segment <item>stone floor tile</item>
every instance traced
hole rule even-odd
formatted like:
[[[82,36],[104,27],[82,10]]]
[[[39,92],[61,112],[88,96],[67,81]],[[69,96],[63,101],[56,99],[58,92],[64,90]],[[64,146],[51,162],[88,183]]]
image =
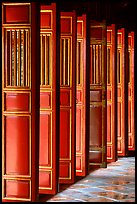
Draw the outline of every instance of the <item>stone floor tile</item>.
[[[92,171],[85,177],[73,184],[66,188],[66,186],[62,187],[59,193],[46,201],[45,199],[45,202],[135,202],[135,157],[120,157],[117,162],[108,163],[107,168],[99,168]]]

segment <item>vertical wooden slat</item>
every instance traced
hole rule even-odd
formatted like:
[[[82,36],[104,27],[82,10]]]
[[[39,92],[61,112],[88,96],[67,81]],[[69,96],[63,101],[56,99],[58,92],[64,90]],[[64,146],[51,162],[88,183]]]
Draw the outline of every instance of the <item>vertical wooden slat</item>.
[[[94,62],[93,71],[93,82],[95,85],[96,81],[96,45],[93,45],[93,47],[94,59],[93,57],[94,61],[93,64]]]
[[[23,58],[24,70],[24,81],[23,86],[26,86],[26,52],[25,54],[26,50],[26,32],[24,29],[24,44],[23,45],[24,49],[22,50],[24,50],[23,54]]]
[[[61,86],[63,82],[62,80],[62,76],[63,62],[63,50],[62,52],[63,42],[62,41],[64,40],[60,39],[60,54],[61,52],[60,57],[60,84]]]
[[[98,61],[99,61],[98,54],[98,45],[96,45],[96,82],[98,85],[98,73],[99,75],[98,69],[99,67],[98,64],[99,66]]]
[[[16,53],[17,55],[17,46],[16,48],[17,44],[17,40],[16,29],[14,32],[14,86],[18,85],[17,84],[17,63],[16,65],[17,58]]]
[[[21,75],[20,77],[21,71],[21,32],[19,29],[19,33],[18,46],[18,51],[19,49],[18,54],[19,52],[18,59],[18,86],[22,85],[21,84]]]
[[[10,48],[11,44],[10,37],[10,31],[6,31],[6,39],[5,44],[6,42],[6,53],[5,51],[6,57],[6,64],[7,68],[6,77],[6,86],[11,85],[11,55]]]
[[[26,66],[26,86],[28,86],[28,31],[26,31],[26,36],[25,47],[26,47],[25,52],[25,56],[26,62],[25,60],[26,64],[25,62]]]
[[[102,76],[101,78],[102,74],[101,75],[102,71],[102,53],[101,55],[102,51],[102,47],[103,46],[99,45],[99,51],[100,55],[99,53],[100,58],[99,56],[100,66],[100,83],[102,83]]]
[[[65,71],[66,67],[65,64],[66,66],[66,39],[64,39],[64,43],[63,50],[64,51],[63,54],[63,60],[64,58],[63,65],[63,85],[65,85],[65,73],[66,69]]]

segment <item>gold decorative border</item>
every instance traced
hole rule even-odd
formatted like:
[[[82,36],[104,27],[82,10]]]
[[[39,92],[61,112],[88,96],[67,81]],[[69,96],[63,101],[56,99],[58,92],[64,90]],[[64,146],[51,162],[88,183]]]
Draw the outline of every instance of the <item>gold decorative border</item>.
[[[53,29],[53,10],[47,9],[46,10],[45,9],[42,9],[40,10],[40,15],[41,13],[51,13],[51,25],[48,27],[47,28],[44,28],[44,29],[48,29],[48,30],[51,29],[52,30]],[[42,29],[43,29],[43,28]]]
[[[70,34],[67,33],[69,32],[65,33],[63,31],[63,35],[66,35],[64,34],[68,35],[72,35],[72,16],[68,16],[62,15],[60,17],[62,20],[63,18],[66,19],[70,19],[71,25],[70,30]],[[62,34],[61,35],[62,37]]]
[[[19,94],[17,93],[21,94],[19,93],[26,94],[26,92],[29,96],[29,108],[27,112],[27,110],[25,111],[13,110],[15,111],[8,111],[4,109],[3,110],[3,114],[11,113],[14,114],[19,113],[26,114],[24,113],[28,114],[31,113],[32,109],[31,111],[31,100],[32,96],[31,98],[31,92],[26,90],[22,91],[18,90],[7,90],[5,91],[6,90],[2,91],[5,93],[3,94],[10,93],[15,93]],[[4,96],[4,103],[2,104],[5,104],[5,100],[6,100]]]
[[[7,86],[5,81],[4,78],[4,74],[3,77],[3,81],[4,85],[3,90],[27,90],[25,89],[31,90],[31,30],[30,26],[21,26],[19,25],[16,27],[12,25],[13,26],[7,26],[2,28],[2,33],[4,37],[3,38],[3,60],[4,58],[3,63],[3,75],[5,72],[5,61],[4,57],[5,49],[5,44],[4,42],[6,38],[5,33],[5,31],[9,31],[22,30],[26,30],[28,33],[28,43],[27,41],[28,47],[28,63],[27,72],[29,73],[26,73],[28,81],[28,85],[24,87],[22,86]],[[6,79],[7,77],[7,72],[6,74]]]
[[[50,172],[51,177],[50,182],[51,180],[51,184],[50,187],[40,187],[39,185],[39,190],[52,190],[53,188],[53,170],[52,169],[50,170],[43,169],[39,169],[39,172]],[[40,168],[41,168],[41,167],[40,166]]]
[[[25,3],[2,3],[2,26],[6,27],[10,25],[18,26],[19,25],[29,25],[30,27],[31,23],[31,3],[27,3],[23,2]],[[10,23],[8,24],[4,23],[4,6],[7,6],[5,5],[10,6],[8,5],[12,6],[23,5],[21,6],[28,5],[29,7],[29,23],[22,23],[18,24],[14,23]]]
[[[53,85],[53,75],[52,77],[53,69],[53,61],[52,63],[53,55],[53,51],[52,53],[53,47],[53,41],[52,43],[53,39],[53,33],[51,30],[51,32],[43,30],[45,31],[42,30],[44,29],[40,29],[40,36],[47,35],[51,37],[50,44],[50,54],[49,52],[50,60],[50,68],[49,66],[50,72],[49,77],[51,81],[51,84],[49,85],[40,85],[40,91],[42,89],[46,90],[44,89],[52,89]],[[42,61],[42,54],[41,56],[41,63]],[[41,71],[41,66],[40,69]]]
[[[70,114],[70,134],[69,138],[70,136],[69,140],[70,138],[69,151],[70,149],[69,154],[69,158],[62,158],[64,157],[61,158],[60,156],[59,161],[71,161],[72,157],[72,152],[71,154],[72,150],[72,108],[70,107],[71,108],[67,108],[69,107],[65,108],[64,107],[59,109],[63,110],[67,110]]]
[[[69,164],[69,177],[59,177],[59,180],[71,180],[71,175],[72,169],[71,162],[67,163]]]
[[[84,25],[84,21],[82,20],[77,20],[77,23],[80,23],[81,21],[82,25],[82,35],[78,35],[77,33],[77,39],[83,38],[82,39],[83,41],[84,28],[83,23]]]
[[[61,40],[66,40],[67,38],[68,42],[68,74],[69,72],[68,77],[68,83],[70,84],[67,85],[63,85],[65,84],[61,85],[60,83],[60,87],[62,88],[67,87],[65,88],[70,87],[71,89],[72,85],[72,79],[71,81],[72,77],[72,36],[67,36],[61,35],[60,40],[60,42],[61,44]],[[61,57],[62,57],[60,52],[60,63],[62,66],[61,61],[62,63]],[[61,70],[60,71],[60,80],[61,78]],[[65,55],[65,51],[64,53],[63,51],[63,56],[64,54]],[[64,68],[63,65],[62,67]],[[64,57],[65,60],[65,56]],[[61,65],[60,68],[61,69]]]
[[[4,178],[2,182],[4,187],[5,185],[4,184],[5,180],[13,180],[18,181],[16,180],[21,181],[21,180],[24,181],[29,181],[30,185],[29,196],[28,200],[27,198],[22,198],[10,197],[6,197],[5,194],[5,190],[6,189],[2,188],[2,199],[6,199],[7,201],[10,200],[25,201],[31,201],[32,194],[31,193],[31,179],[15,178],[17,179],[13,178]]]
[[[53,140],[52,136],[53,132],[52,130],[53,124],[53,120],[52,111],[46,111],[48,110],[44,111],[46,110],[42,111],[44,110],[40,111],[40,115],[42,112],[45,113],[49,112],[50,119],[51,125],[50,129],[51,127],[50,132],[51,130],[50,140],[51,138],[50,151],[49,153],[50,157],[50,165],[49,166],[39,165],[39,168],[42,169],[47,169],[45,168],[49,169],[47,168],[53,168],[53,160],[52,162],[53,156]]]
[[[3,177],[9,176],[12,177],[18,177],[22,178],[27,177],[31,177],[31,170],[32,166],[31,162],[29,162],[29,175],[16,175],[16,176],[13,174],[14,175],[10,174],[5,174],[5,149],[6,149],[5,144],[5,133],[6,133],[4,125],[5,125],[5,120],[6,118],[4,117],[9,116],[16,116],[14,117],[21,116],[19,117],[23,116],[27,116],[29,119],[29,147],[28,145],[29,149],[29,161],[32,161],[31,158],[32,160],[32,156],[31,151],[32,153],[31,146],[32,137],[31,130],[32,132],[31,127],[31,122],[32,124],[31,116],[30,114],[18,113],[19,114],[11,113],[4,113],[2,118],[3,124],[2,134],[3,152],[2,159],[3,157],[3,169],[2,173]]]

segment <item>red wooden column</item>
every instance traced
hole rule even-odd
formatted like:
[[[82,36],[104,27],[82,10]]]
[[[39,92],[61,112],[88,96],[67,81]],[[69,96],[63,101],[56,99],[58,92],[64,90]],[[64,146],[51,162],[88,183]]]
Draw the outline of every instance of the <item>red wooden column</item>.
[[[57,193],[58,189],[59,165],[59,92],[60,88],[59,83],[59,69],[60,71],[59,62],[59,57],[60,57],[58,53],[60,48],[59,47],[60,40],[59,31],[57,28],[57,23],[59,24],[61,22],[57,22],[57,12],[56,3],[53,3],[49,5],[41,5],[40,8],[40,53],[41,57],[40,76],[40,137],[39,174],[39,194],[53,194]]]
[[[39,5],[35,3],[17,3],[3,3],[2,6],[2,61],[3,62],[2,67],[2,162],[3,160],[2,169],[2,198],[4,202],[11,201],[31,201],[33,202],[38,200],[39,170],[39,88],[39,66],[40,62],[39,53],[40,50],[39,45]]]
[[[116,31],[115,24],[111,24],[113,25],[107,26],[107,162],[113,162],[117,160],[117,77],[117,66],[116,68],[117,62],[117,55],[116,57],[117,51],[117,35]]]
[[[128,83],[128,150],[132,150],[131,151],[135,150],[135,131],[134,114],[134,33],[133,31],[128,33],[128,50],[129,62]]]
[[[107,162],[107,153],[106,155],[107,147],[107,79],[106,74],[107,66],[106,62],[107,46],[106,38],[107,33],[106,22],[104,21],[100,22],[92,21],[90,23],[90,61],[91,59],[90,66],[90,128],[89,149],[89,162],[90,166],[96,165],[102,167],[106,167],[107,165],[106,160]]]
[[[126,96],[127,92],[126,87],[126,33],[125,28],[122,28],[117,30],[117,132],[118,152],[118,156],[125,156],[127,155],[128,145],[128,139],[127,137],[128,135],[126,131],[127,122],[126,114],[127,116],[126,112],[128,108],[126,105]]]
[[[60,23],[61,27],[60,48],[60,158],[59,179],[60,183],[73,183],[75,178],[76,170],[76,33],[77,26],[76,21],[76,15],[75,11],[71,11],[73,12],[61,12],[61,16]]]
[[[76,74],[76,175],[79,176],[85,176],[88,172],[88,167],[89,161],[88,162],[89,149],[89,145],[88,147],[89,141],[89,70],[88,55],[89,49],[88,51],[89,44],[87,44],[88,40],[87,33],[87,16],[88,15],[84,14],[83,15],[78,17],[77,20],[77,53]]]

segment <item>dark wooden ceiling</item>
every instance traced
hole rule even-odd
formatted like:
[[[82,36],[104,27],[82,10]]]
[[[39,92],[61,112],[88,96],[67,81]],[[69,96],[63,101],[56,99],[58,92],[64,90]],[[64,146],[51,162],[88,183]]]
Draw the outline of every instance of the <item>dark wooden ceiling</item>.
[[[107,23],[116,23],[118,27],[126,27],[130,30],[135,30],[136,24],[136,15],[137,11],[136,2],[135,0],[95,0],[86,1],[82,0],[77,1],[73,0],[68,1],[66,0],[60,0],[58,1],[57,1],[61,10],[76,10],[77,14],[80,15],[84,12],[88,13],[91,18],[93,19],[100,20],[104,19],[107,20]]]

